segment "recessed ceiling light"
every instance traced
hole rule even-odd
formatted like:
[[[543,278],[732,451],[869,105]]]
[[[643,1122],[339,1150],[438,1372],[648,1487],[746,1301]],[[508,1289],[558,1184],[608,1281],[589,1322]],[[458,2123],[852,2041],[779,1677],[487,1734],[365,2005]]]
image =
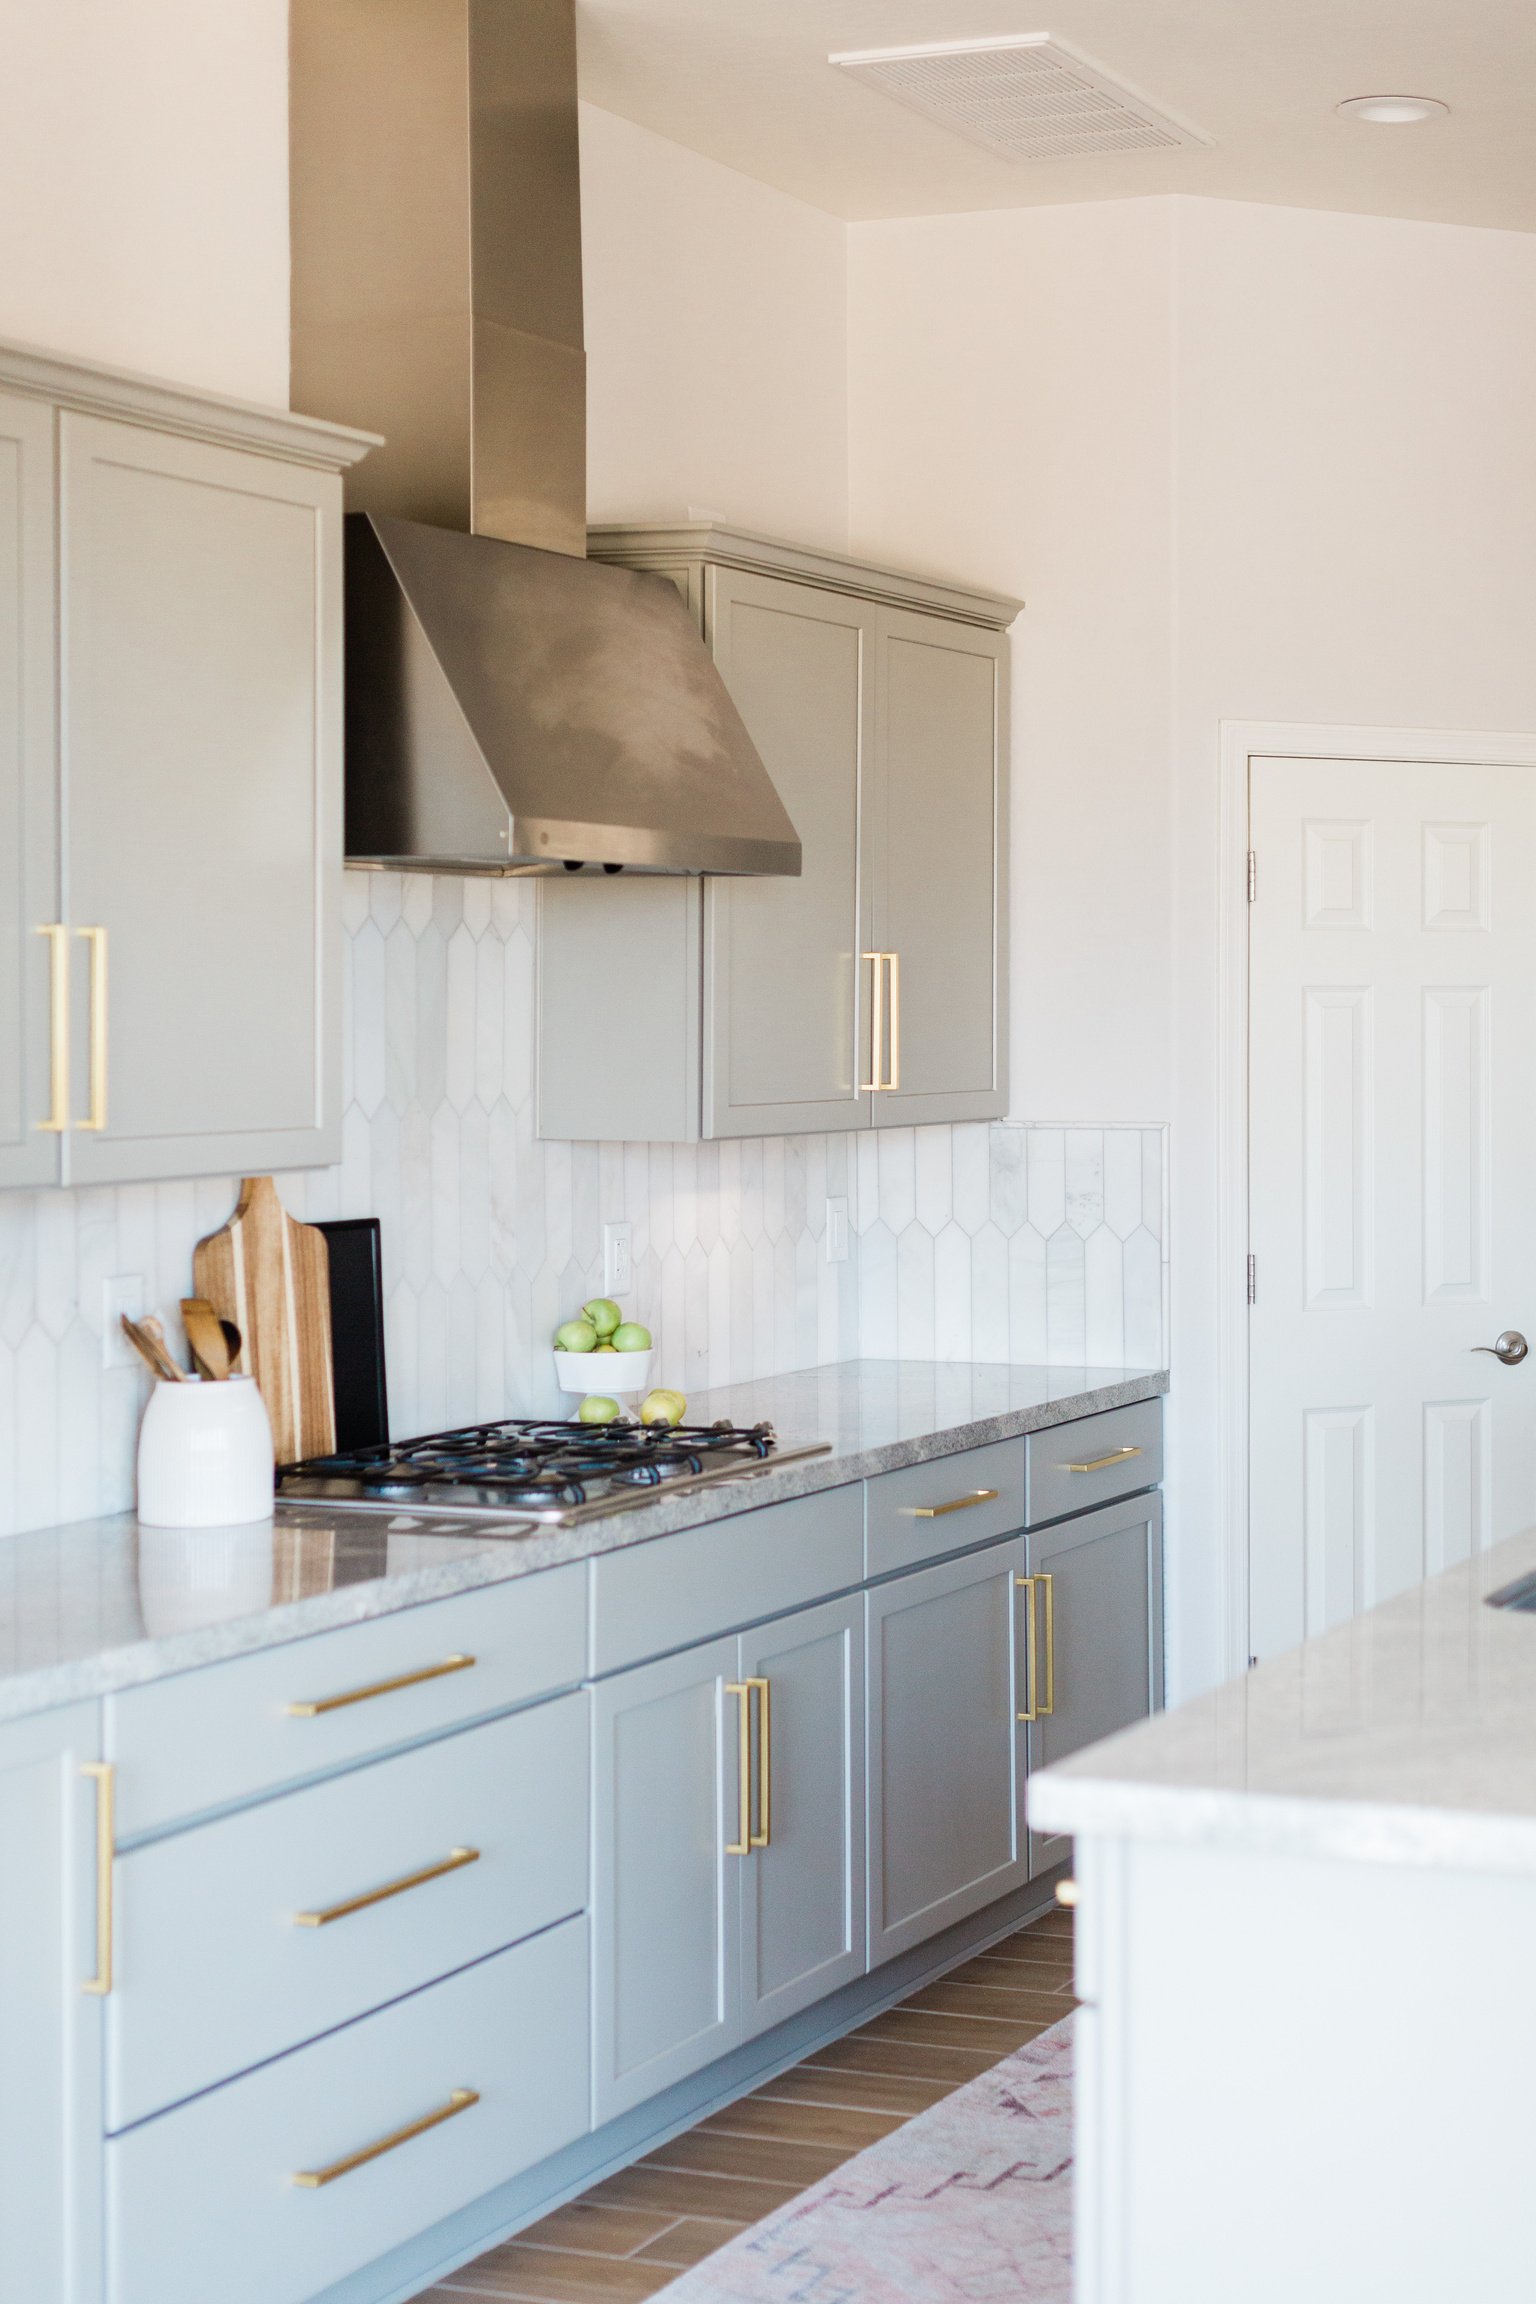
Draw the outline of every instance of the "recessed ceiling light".
[[[1444,102],[1426,97],[1390,94],[1357,97],[1337,104],[1336,110],[1341,116],[1381,125],[1407,125],[1447,116],[1450,109]]]

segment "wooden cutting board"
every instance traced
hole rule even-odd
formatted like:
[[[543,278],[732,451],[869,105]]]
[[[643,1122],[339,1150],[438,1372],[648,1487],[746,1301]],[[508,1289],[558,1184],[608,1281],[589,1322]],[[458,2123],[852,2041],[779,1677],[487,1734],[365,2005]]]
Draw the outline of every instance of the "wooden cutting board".
[[[219,1316],[236,1322],[243,1341],[239,1367],[256,1379],[271,1420],[276,1463],[285,1464],[334,1451],[335,1446],[328,1252],[323,1234],[287,1215],[270,1176],[244,1179],[237,1207],[228,1224],[196,1245],[193,1267],[196,1292],[209,1300]]]

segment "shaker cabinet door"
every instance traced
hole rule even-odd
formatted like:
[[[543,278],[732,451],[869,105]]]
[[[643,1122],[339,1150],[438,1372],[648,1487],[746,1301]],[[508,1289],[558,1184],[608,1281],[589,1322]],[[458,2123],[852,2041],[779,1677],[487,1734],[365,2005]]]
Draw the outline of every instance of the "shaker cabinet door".
[[[873,729],[874,608],[855,599],[779,579],[712,567],[707,576],[708,638],[717,664],[802,842],[803,868],[799,878],[713,878],[707,881],[703,1098],[706,1137],[850,1128],[868,1124],[867,1051],[860,1028],[862,954],[868,947],[868,903],[861,870],[861,791]]]
[[[0,2296],[19,2304],[99,2304],[101,2293],[101,1994],[85,1988],[100,1981],[96,1897],[99,1788],[81,1770],[99,1757],[99,1709],[88,1703],[0,1727],[0,2167]]]
[[[73,1174],[80,1182],[265,1171],[339,1156],[340,479],[253,453],[67,412],[60,417],[63,754],[75,1004]]]
[[[863,1604],[858,1595],[788,1616],[741,1637],[738,1685],[747,1689],[751,1857],[741,1862],[743,2037],[753,2037],[863,1974],[865,1966],[865,1801],[863,1703]]]
[[[618,1675],[594,1689],[594,2121],[598,2125],[723,2055],[740,2037],[736,1982],[739,1945],[738,1860],[727,1853],[738,1823],[737,1707],[724,1692],[735,1673],[737,1642],[727,1638]]]
[[[1162,1703],[1162,1499],[1152,1492],[1034,1531],[1028,1538],[1028,1575],[1021,1596],[1024,1709],[1034,1715],[1028,1726],[1030,1769],[1044,1768],[1146,1716]],[[1031,1835],[1032,1869],[1037,1872],[1067,1859],[1071,1846],[1066,1836]]]
[[[1006,746],[1003,706],[1007,637],[937,617],[889,609],[879,611],[877,758],[870,803],[874,947],[885,956],[877,1077],[886,1085],[872,1100],[875,1126],[991,1119],[1006,1113],[1006,968],[1003,861]]]
[[[1023,1729],[1017,1724],[1016,1585],[1025,1560],[1020,1539],[879,1585],[867,1594],[870,1964],[876,1966],[1011,1891],[1028,1878],[1022,1819]]]
[[[58,1181],[62,1138],[56,1101],[67,1084],[55,1073],[51,1029],[52,971],[65,965],[62,938],[38,932],[62,924],[54,747],[54,413],[36,400],[0,395],[0,1187]]]

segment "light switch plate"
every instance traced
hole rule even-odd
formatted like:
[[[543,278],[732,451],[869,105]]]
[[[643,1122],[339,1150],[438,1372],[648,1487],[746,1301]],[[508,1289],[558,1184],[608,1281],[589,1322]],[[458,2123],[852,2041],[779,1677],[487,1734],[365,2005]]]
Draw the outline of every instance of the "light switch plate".
[[[146,1289],[143,1275],[123,1275],[106,1278],[103,1283],[102,1363],[104,1369],[137,1368],[142,1365],[139,1356],[122,1330],[121,1319],[124,1315],[136,1321],[143,1318],[146,1308]]]
[[[633,1286],[632,1227],[628,1222],[604,1224],[603,1231],[604,1270],[604,1293],[611,1298],[617,1298],[629,1293]]]
[[[844,1261],[848,1258],[848,1202],[846,1197],[829,1197],[825,1204],[825,1255],[829,1264]]]

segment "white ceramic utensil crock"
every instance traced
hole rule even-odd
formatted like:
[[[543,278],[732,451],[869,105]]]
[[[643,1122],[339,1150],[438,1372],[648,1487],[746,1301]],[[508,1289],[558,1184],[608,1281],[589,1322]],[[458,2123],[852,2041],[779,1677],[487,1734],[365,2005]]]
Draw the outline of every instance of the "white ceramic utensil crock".
[[[270,1518],[273,1506],[274,1470],[271,1428],[261,1393],[252,1377],[236,1376],[224,1381],[158,1382],[154,1387],[141,1425],[138,1448],[138,1518],[147,1525],[165,1527],[226,1527]]]

